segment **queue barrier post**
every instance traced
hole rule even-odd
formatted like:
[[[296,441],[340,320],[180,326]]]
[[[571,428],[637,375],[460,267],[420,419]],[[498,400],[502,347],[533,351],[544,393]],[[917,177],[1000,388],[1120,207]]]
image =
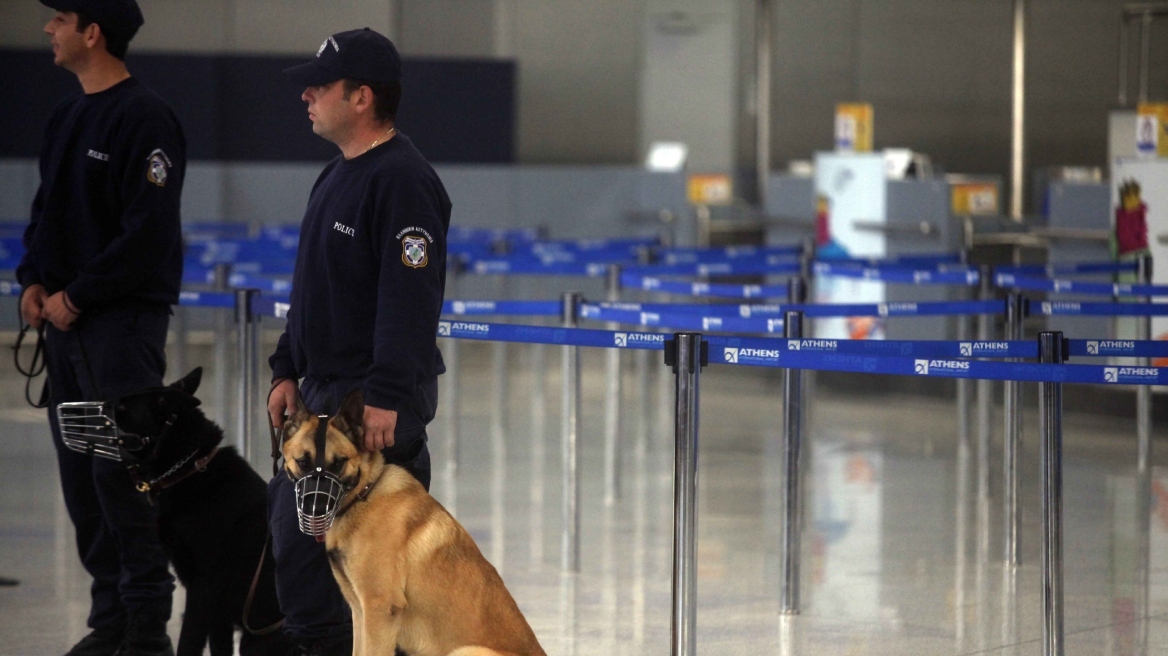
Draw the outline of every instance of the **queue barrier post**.
[[[1021,564],[1021,540],[1018,463],[1020,443],[1023,431],[1022,402],[1021,386],[1019,381],[1004,381],[1004,447],[1003,464],[1005,492],[1004,497],[1004,512],[1005,562],[1012,567]],[[1005,340],[1021,340],[1024,336],[1025,307],[1022,296],[1015,291],[1007,295]]]
[[[978,520],[983,528],[979,535],[979,540],[988,539],[988,524],[984,521],[988,514],[990,473],[989,453],[992,436],[992,427],[991,423],[993,392],[993,384],[991,380],[978,379],[976,385],[978,434],[977,451],[977,488]],[[990,266],[982,265],[980,271],[979,301],[987,301],[993,298],[992,273]],[[991,340],[994,316],[989,314],[979,315],[977,339],[981,341]]]
[[[1042,533],[1042,594],[1044,623],[1043,642],[1043,656],[1064,656],[1064,641],[1062,523],[1062,383],[1044,382],[1039,384],[1039,426],[1042,440],[1040,446],[1043,526]],[[1062,332],[1041,332],[1039,336],[1039,362],[1047,364],[1060,364],[1066,361],[1067,348]]]
[[[563,570],[573,572],[580,571],[579,546],[580,511],[579,507],[580,483],[577,469],[579,453],[581,378],[580,351],[578,346],[563,346],[562,351],[562,404],[561,419],[563,482],[561,565]],[[561,311],[562,325],[567,328],[576,328],[579,322],[579,306],[583,296],[578,292],[567,292],[562,295],[562,307]]]
[[[230,342],[229,327],[229,318],[226,311],[219,309],[215,311],[214,330],[214,402],[219,414],[219,424],[223,426],[228,425],[229,414],[227,409],[228,351]],[[229,285],[231,265],[227,263],[215,264],[213,276],[213,285],[215,292],[229,292]]]
[[[604,472],[604,500],[606,505],[610,506],[615,504],[621,495],[620,471],[621,467],[619,442],[622,387],[621,374],[621,353],[619,349],[606,349],[605,386]],[[609,302],[620,302],[622,289],[621,280],[622,267],[616,264],[608,266],[606,281],[606,297]],[[619,324],[608,323],[609,330],[619,330]]]
[[[251,462],[253,437],[253,427],[257,410],[260,406],[257,400],[258,368],[258,340],[260,316],[255,310],[255,302],[259,295],[259,289],[236,289],[235,294],[235,317],[237,337],[238,377],[238,400],[237,435],[239,451],[246,461]]]
[[[697,468],[699,413],[699,373],[708,361],[707,344],[700,333],[675,333],[672,341],[666,342],[665,362],[675,373],[675,405],[674,537],[672,580],[671,656],[696,656],[696,623],[697,593],[696,580]]]
[[[781,609],[782,614],[796,614],[800,612],[801,533],[803,512],[801,466],[802,428],[802,371],[797,369],[783,369],[784,387],[784,512],[781,551],[782,556]],[[803,335],[802,327],[803,313],[798,311],[787,311],[784,317],[784,336],[789,339],[801,339]]]
[[[1150,576],[1152,492],[1151,458],[1152,454],[1152,390],[1150,386],[1142,385],[1136,388],[1137,450],[1137,461],[1136,484],[1137,566],[1139,570],[1139,603],[1136,609],[1139,617],[1147,617],[1150,609]],[[1152,285],[1152,256],[1144,253],[1137,261],[1137,279],[1140,284]],[[1151,340],[1152,316],[1137,317],[1136,340]],[[1139,635],[1141,645],[1147,645],[1147,623],[1144,623]],[[1151,365],[1150,358],[1140,358],[1137,362],[1138,366],[1147,367]],[[1140,300],[1149,304],[1153,300],[1151,296],[1145,296]]]

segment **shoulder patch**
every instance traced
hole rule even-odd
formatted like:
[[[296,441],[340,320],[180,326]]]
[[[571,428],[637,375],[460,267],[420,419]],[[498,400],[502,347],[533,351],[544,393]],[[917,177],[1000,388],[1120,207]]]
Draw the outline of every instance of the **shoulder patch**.
[[[424,268],[428,263],[427,243],[425,238],[418,236],[406,236],[401,239],[403,249],[402,260],[405,265],[412,268]]]
[[[172,165],[169,159],[161,149],[156,149],[148,156],[148,166],[146,176],[150,182],[160,187],[165,186],[168,176],[168,170]]]

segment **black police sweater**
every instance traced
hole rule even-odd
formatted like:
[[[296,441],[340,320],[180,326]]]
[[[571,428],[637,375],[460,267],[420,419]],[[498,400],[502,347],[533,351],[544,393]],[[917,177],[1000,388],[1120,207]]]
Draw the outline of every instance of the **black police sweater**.
[[[75,95],[59,105],[50,117],[40,157],[41,184],[34,199],[30,223],[23,236],[26,253],[16,273],[21,285],[42,284],[51,295],[65,289],[72,304],[83,312],[128,302],[164,305],[177,303],[182,275],[180,200],[185,171],[186,142],[177,117],[161,99],[135,78],[129,78],[100,93]]]
[[[397,411],[417,399],[419,385],[445,371],[435,339],[445,286],[446,239],[452,205],[438,176],[407,137],[399,133],[388,142],[348,161],[339,156],[325,167],[314,185],[302,223],[286,329],[270,361],[275,379],[309,377],[327,380],[342,378],[361,379],[367,405]]]

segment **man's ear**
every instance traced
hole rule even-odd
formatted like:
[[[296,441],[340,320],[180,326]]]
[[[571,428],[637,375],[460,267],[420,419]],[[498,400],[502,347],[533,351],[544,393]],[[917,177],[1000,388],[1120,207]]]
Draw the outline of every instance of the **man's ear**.
[[[343,432],[359,449],[362,445],[364,433],[363,425],[364,407],[363,395],[362,390],[358,387],[350,391],[343,400],[335,419],[334,426]]]

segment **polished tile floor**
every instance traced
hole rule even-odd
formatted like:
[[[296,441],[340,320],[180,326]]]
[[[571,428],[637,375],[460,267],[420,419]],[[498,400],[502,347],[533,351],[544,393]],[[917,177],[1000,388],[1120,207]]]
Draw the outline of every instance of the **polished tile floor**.
[[[821,390],[812,401],[806,464],[806,528],[803,549],[803,613],[793,617],[779,615],[779,524],[781,520],[781,386],[776,372],[713,366],[701,377],[697,653],[734,655],[1041,654],[1037,427],[1033,410],[1028,411],[1022,463],[1023,565],[1015,570],[1002,565],[1000,418],[995,417],[989,450],[979,450],[977,430],[961,442],[953,400],[889,394],[845,395]],[[460,349],[457,468],[451,467],[450,412],[446,406],[431,428],[435,470],[434,495],[456,514],[500,571],[549,655],[666,654],[669,648],[672,511],[672,421],[659,399],[670,383],[654,359],[643,383],[631,354],[625,364],[619,500],[604,503],[602,353],[584,353],[581,573],[560,573],[561,502],[558,350],[545,350],[546,375],[533,375],[534,350],[467,343]],[[1066,654],[1168,654],[1168,470],[1155,469],[1150,523],[1151,563],[1146,576],[1137,555],[1141,523],[1136,515],[1134,422],[1067,413],[1065,424]],[[19,382],[9,364],[0,370],[0,574],[21,579],[18,587],[0,588],[0,655],[60,654],[85,632],[89,580],[77,562],[42,412],[21,407]],[[510,371],[499,378],[494,357]],[[1153,463],[1168,463],[1164,446]],[[177,636],[178,612],[170,625]]]

